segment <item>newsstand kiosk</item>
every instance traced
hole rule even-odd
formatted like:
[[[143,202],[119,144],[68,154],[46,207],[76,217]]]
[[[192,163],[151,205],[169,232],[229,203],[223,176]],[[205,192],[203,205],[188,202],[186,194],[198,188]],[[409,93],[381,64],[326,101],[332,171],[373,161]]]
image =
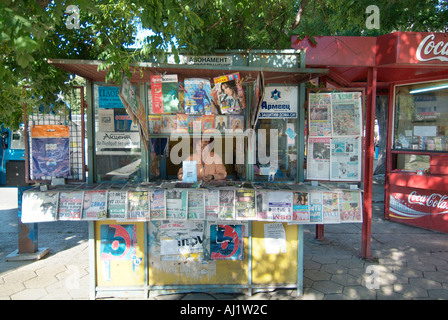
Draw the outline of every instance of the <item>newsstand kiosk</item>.
[[[305,82],[328,73],[326,68],[305,68],[305,52],[293,50],[279,51],[251,51],[217,52],[215,56],[195,57],[181,56],[181,63],[142,62],[136,65],[129,76],[123,74],[121,85],[105,83],[106,71],[98,69],[99,61],[48,60],[54,65],[86,79],[86,100],[88,155],[88,183],[68,183],[50,186],[47,191],[41,188],[33,188],[24,194],[24,207],[34,209],[24,211],[22,218],[28,221],[87,220],[89,224],[90,285],[92,299],[106,295],[146,297],[151,294],[198,291],[207,292],[248,292],[277,288],[294,288],[301,295],[303,284],[303,224],[357,222],[362,221],[361,190],[357,188],[346,189],[305,182],[305,123],[312,111],[334,110],[338,116],[333,124],[340,124],[350,113],[357,116],[350,132],[343,132],[339,125],[331,132],[339,132],[340,140],[334,139],[335,153],[331,155],[334,165],[333,180],[358,182],[361,171],[363,94],[359,92],[337,95],[315,92],[312,104],[306,102]],[[71,132],[60,126],[42,128],[43,132],[31,131],[28,140],[33,149],[49,150],[47,159],[33,159],[30,151],[30,167],[34,176],[59,171],[58,177],[72,171],[71,162],[65,163],[64,155],[50,151],[63,149]],[[188,158],[204,140],[209,150],[201,156],[220,156],[219,172]],[[313,141],[313,154],[317,162],[323,162],[329,155],[329,142]],[[320,138],[328,139],[328,122],[318,122],[314,116],[312,124]],[[312,172],[319,175],[318,167]]]

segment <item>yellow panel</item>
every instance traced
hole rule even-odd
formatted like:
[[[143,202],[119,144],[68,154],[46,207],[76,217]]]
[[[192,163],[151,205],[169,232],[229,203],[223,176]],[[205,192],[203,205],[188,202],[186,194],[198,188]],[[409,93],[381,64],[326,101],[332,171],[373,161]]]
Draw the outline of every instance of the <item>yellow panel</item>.
[[[283,223],[286,235],[286,253],[268,254],[266,252],[265,244],[264,225],[270,222],[252,222],[252,235],[253,245],[252,249],[253,263],[252,268],[253,284],[268,284],[297,283],[297,269],[298,261],[297,252],[298,240],[298,230],[297,225],[288,225],[287,223]]]
[[[112,220],[110,221],[95,221],[95,242],[96,254],[97,286],[143,286],[145,281],[144,276],[144,222],[117,222]]]

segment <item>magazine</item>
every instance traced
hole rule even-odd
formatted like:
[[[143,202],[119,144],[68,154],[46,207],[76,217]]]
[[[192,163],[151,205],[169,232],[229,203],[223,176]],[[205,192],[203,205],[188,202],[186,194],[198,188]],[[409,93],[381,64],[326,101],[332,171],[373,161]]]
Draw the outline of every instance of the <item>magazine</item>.
[[[217,103],[220,109],[222,114],[234,113],[239,114],[246,106],[245,98],[243,89],[241,83],[241,79],[239,73],[234,73],[214,78],[214,82],[215,86]]]
[[[150,193],[150,219],[153,220],[164,220],[166,217],[166,205],[165,192],[164,188],[159,190],[151,190]]]
[[[195,220],[205,220],[205,205],[204,192],[201,190],[197,191],[188,191],[188,219]]]
[[[177,115],[162,115],[161,118],[161,133],[164,133],[169,134],[176,131],[177,125],[176,127],[177,119]]]
[[[288,222],[292,222],[292,208],[293,194],[292,192],[274,191],[269,191],[267,195],[268,197],[268,210],[267,219],[271,221]]]
[[[229,219],[233,220],[235,217],[235,190],[219,190],[219,200],[220,198],[219,206],[219,210],[218,219]]]
[[[235,191],[236,197],[235,203],[236,219],[252,219],[256,218],[255,190],[256,189],[238,189]]]
[[[84,191],[61,191],[59,197],[59,203],[58,216],[59,220],[81,220],[82,216],[83,201]]]
[[[218,219],[219,207],[219,190],[204,190],[205,206],[206,219],[209,220],[216,220]]]
[[[310,218],[310,223],[318,224],[322,224],[323,222],[322,207],[322,196],[321,192],[310,192],[309,195]]]
[[[359,191],[350,192],[346,191],[339,194],[340,197],[339,200],[341,210],[340,217],[340,223],[357,222],[362,222],[363,220],[362,212],[361,195]]]
[[[215,119],[215,123],[214,128],[220,132],[221,134],[225,133],[228,127],[228,117],[225,115],[216,115]]]
[[[269,207],[268,198],[268,191],[266,190],[257,190],[255,191],[256,197],[256,207],[257,219],[260,220],[267,220],[268,215],[267,217]]]
[[[331,93],[309,93],[309,108],[308,112],[309,136],[312,137],[321,137],[325,136],[329,137],[332,135],[331,122]]]
[[[215,130],[215,125],[214,123],[215,117],[212,113],[212,115],[203,115],[202,118],[202,132],[205,133],[213,133]]]
[[[352,135],[361,136],[362,134],[362,111],[361,92],[340,92],[331,94],[332,110],[332,135],[335,136],[354,136]]]
[[[105,219],[107,216],[107,191],[103,190],[92,190],[90,191],[85,191],[83,201],[82,220],[90,220]]]
[[[188,191],[186,190],[171,189],[166,191],[166,220],[187,220],[188,198]]]
[[[149,133],[154,134],[159,134],[161,133],[161,129],[162,123],[161,125],[162,117],[159,115],[148,115],[148,125]]]
[[[127,199],[127,193],[126,191],[114,190],[108,190],[108,207],[109,217],[110,219],[121,220],[126,219]]]
[[[323,223],[325,224],[336,223],[340,223],[339,199],[339,194],[336,192],[322,192],[322,207]]]
[[[307,169],[306,171],[308,180],[330,180],[330,142],[331,138],[309,138],[308,141],[307,164]]]
[[[330,160],[330,181],[361,181],[361,161],[360,157],[361,153],[361,138],[355,137],[342,137],[340,138],[332,138],[330,147],[331,151]]]
[[[177,113],[179,110],[179,101],[177,91],[178,79],[177,75],[151,75],[150,79],[151,83],[151,93],[152,109],[152,113]]]
[[[184,81],[184,86],[185,114],[211,114],[211,88],[210,81],[206,79],[196,78],[185,78]]]
[[[305,192],[294,192],[293,205],[293,219],[292,223],[297,224],[305,223],[309,223],[310,221],[309,195]]]
[[[188,133],[189,115],[185,114],[177,114],[177,125],[176,132],[179,133]]]
[[[244,131],[245,126],[244,125],[244,116],[242,115],[229,115],[228,122],[229,122],[228,127],[228,132],[240,132]]]
[[[128,190],[128,214],[127,219],[132,220],[136,220],[143,221],[148,220],[149,216],[149,190]]]

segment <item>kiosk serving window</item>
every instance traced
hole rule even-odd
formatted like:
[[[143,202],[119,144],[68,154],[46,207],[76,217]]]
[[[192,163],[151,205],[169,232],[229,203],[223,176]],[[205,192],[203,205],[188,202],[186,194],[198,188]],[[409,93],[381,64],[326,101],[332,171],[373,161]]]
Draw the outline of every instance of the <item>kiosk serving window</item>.
[[[407,151],[412,154],[397,153],[396,168],[401,170],[412,171],[419,169],[428,169],[430,165],[430,156],[421,153],[438,153],[448,151],[448,82],[436,82],[424,83],[400,86],[396,88],[396,105],[394,119],[394,139],[393,143],[395,151]]]

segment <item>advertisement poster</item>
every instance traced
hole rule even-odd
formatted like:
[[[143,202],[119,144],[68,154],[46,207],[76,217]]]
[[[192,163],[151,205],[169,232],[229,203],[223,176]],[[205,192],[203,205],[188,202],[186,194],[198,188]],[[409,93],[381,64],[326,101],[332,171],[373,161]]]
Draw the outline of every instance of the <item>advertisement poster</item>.
[[[123,104],[120,99],[119,96],[119,92],[120,88],[115,86],[97,86],[98,94],[98,104],[99,108],[108,108],[112,109],[117,108],[124,108]]]
[[[153,220],[162,220],[166,218],[166,207],[165,190],[151,190],[150,193],[150,219]]]
[[[244,225],[237,225],[215,224],[211,224],[210,227],[210,245],[211,259],[216,260],[244,260]]]
[[[199,255],[203,255],[204,231],[204,222],[182,221],[178,221],[174,222],[170,221],[160,221],[159,225],[160,253],[162,261],[182,261],[194,259]]]
[[[31,130],[31,146],[32,150],[31,155],[31,180],[49,180],[52,178],[67,178],[70,174],[70,150],[69,127],[62,125],[35,125]]]
[[[105,219],[107,216],[107,191],[99,190],[93,190],[91,191],[84,191],[83,205],[82,218],[84,220],[92,220]]]
[[[82,218],[82,214],[84,191],[68,191],[66,192],[60,192],[59,199],[59,205],[58,214],[59,220],[79,220]]]
[[[257,119],[277,119],[281,118],[284,119],[288,119],[297,118],[298,114],[298,86],[266,86],[264,95],[259,114]]]
[[[21,219],[22,223],[44,222],[55,221],[57,220],[59,194],[59,192],[24,192],[22,199],[22,212]]]
[[[184,95],[185,103],[185,114],[211,114],[211,86],[210,81],[206,79],[196,78],[185,78],[184,81],[184,87],[185,91]]]

